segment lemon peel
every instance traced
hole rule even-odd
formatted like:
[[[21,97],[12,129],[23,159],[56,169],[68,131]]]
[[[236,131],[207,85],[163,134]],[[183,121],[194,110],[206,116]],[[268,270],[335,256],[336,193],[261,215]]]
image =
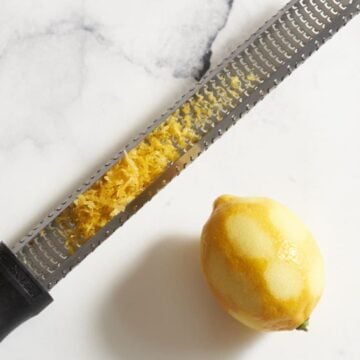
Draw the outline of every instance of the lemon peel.
[[[140,143],[127,153],[101,178],[86,191],[79,196],[56,220],[66,237],[66,246],[70,254],[74,253],[81,245],[85,243],[115,216],[124,211],[127,205],[133,200],[162,173],[172,164],[188,149],[199,141],[204,131],[218,121],[222,121],[225,115],[225,109],[234,108],[234,101],[240,98],[245,90],[256,86],[261,80],[253,74],[248,74],[243,82],[238,76],[221,76],[221,85],[205,85],[178,108],[171,113],[165,121],[148,134]]]
[[[318,247],[310,232],[294,214],[284,206],[274,200],[266,198],[241,198],[225,194],[215,200],[212,213],[203,228],[201,239],[201,263],[206,280],[211,290],[222,307],[237,320],[254,329],[263,331],[299,329],[307,330],[309,316],[322,295],[324,284],[324,272],[322,258]]]

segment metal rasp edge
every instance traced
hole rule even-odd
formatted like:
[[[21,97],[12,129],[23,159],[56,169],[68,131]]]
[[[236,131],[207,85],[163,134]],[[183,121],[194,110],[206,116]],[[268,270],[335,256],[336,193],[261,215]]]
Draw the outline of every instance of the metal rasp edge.
[[[195,86],[185,94],[170,108],[138,135],[129,142],[122,150],[117,153],[59,205],[42,220],[24,237],[15,244],[12,249],[18,258],[44,287],[50,289],[76,265],[81,261],[158,192],[162,188],[219,137],[234,124],[273,88],[277,85],[355,15],[360,11],[360,0],[292,0],[273,17],[268,21],[244,43],[231,52],[219,65],[212,70]],[[170,115],[208,82],[213,79],[233,60],[248,49],[268,31],[280,21],[287,21],[290,28],[294,20],[299,27],[303,23],[305,33],[309,24],[315,28],[318,28],[315,23],[311,24],[312,17],[306,18],[305,7],[313,10],[314,6],[322,9],[325,14],[328,7],[338,9],[338,14],[321,30],[307,41],[303,41],[303,47],[299,47],[291,57],[251,92],[246,93],[239,105],[227,113],[225,118],[208,131],[202,138],[176,161],[166,168],[164,172],[127,206],[125,210],[117,215],[84,244],[72,255],[65,258],[54,271],[41,278],[28,266],[31,256],[36,256],[35,246],[42,246],[37,243],[37,237],[40,232],[51,223],[81,194],[87,190],[129,151],[135,147],[152,131],[167,119]]]

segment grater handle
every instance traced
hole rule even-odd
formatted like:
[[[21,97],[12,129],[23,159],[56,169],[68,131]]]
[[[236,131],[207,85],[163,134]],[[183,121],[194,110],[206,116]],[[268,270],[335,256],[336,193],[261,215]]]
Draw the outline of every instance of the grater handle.
[[[0,243],[0,341],[4,339],[9,333],[19,325],[28,319],[36,315],[48,305],[53,300],[45,288],[43,288],[19,261],[16,257],[4,243]]]

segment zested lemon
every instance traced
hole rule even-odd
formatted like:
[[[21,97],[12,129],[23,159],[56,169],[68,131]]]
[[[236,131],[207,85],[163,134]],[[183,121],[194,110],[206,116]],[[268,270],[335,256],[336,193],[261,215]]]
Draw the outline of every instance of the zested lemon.
[[[322,294],[324,285],[324,272],[322,258],[318,247],[310,233],[298,218],[284,206],[273,200],[265,198],[241,198],[223,194],[214,203],[212,214],[203,229],[201,240],[201,258],[203,270],[208,283],[217,300],[231,315],[242,323],[254,329],[263,331],[280,330],[289,330],[297,328],[306,322]]]

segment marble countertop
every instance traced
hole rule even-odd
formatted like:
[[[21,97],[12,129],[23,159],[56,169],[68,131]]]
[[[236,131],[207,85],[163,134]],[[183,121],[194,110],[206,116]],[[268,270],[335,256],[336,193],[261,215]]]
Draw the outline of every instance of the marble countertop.
[[[273,92],[89,257],[51,292],[55,302],[38,316],[17,329],[0,345],[0,358],[8,360],[39,359],[96,360],[229,359],[360,359],[358,335],[360,292],[359,232],[360,174],[359,160],[360,18],[354,20]],[[1,0],[0,7],[0,238],[11,245],[100,164],[170,105],[210,67],[217,63],[231,49],[245,39],[287,1],[283,0],[152,0],[117,1],[113,0]],[[223,193],[273,197],[287,205],[301,216],[315,235],[325,257],[327,280],[326,291],[311,320],[310,333],[279,333],[259,335],[240,326],[217,307],[205,284],[199,269],[198,238],[214,198]]]

